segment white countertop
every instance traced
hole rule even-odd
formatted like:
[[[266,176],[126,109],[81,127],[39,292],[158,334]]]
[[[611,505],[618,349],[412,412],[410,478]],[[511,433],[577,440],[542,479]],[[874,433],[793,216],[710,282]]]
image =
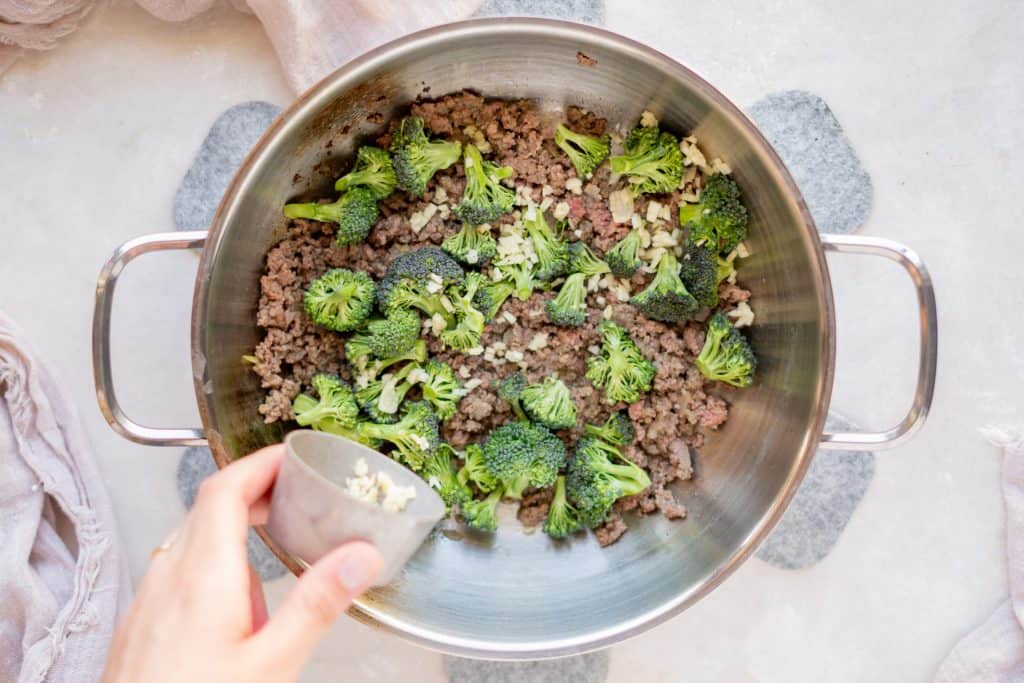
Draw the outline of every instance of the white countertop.
[[[934,276],[940,309],[939,382],[931,420],[910,444],[878,455],[874,481],[831,555],[810,570],[784,571],[752,559],[706,600],[676,619],[612,650],[610,681],[793,681],[926,680],[958,638],[986,617],[1007,594],[998,454],[975,433],[980,424],[1020,421],[1019,389],[1024,381],[1024,356],[1017,350],[1024,330],[1019,249],[1024,248],[1022,204],[1012,191],[1024,182],[1024,68],[1018,54],[1024,31],[1023,6],[1008,1],[921,3],[915,9],[879,0],[808,7],[798,0],[769,3],[701,3],[698,12],[675,0],[649,0],[641,10],[626,0],[609,0],[607,25],[688,63],[741,105],[781,89],[809,89],[827,100],[875,183],[874,209],[862,233],[900,239],[920,252]],[[95,275],[116,244],[142,233],[172,230],[171,198],[213,120],[231,105],[253,99],[286,105],[291,99],[272,50],[256,20],[222,8],[186,25],[163,24],[131,5],[117,3],[52,53],[26,58],[0,78],[0,214],[2,221],[0,307],[20,322],[75,396],[112,494],[135,578],[144,570],[149,552],[184,515],[173,477],[181,450],[145,448],[120,439],[106,426],[94,401],[89,338]],[[168,426],[198,425],[190,381],[187,328],[196,257],[180,253],[150,256],[125,272],[115,307],[114,352],[121,401],[139,421]],[[835,408],[865,425],[882,427],[898,418],[909,400],[916,357],[914,306],[910,285],[895,267],[832,257],[840,327]],[[345,619],[307,669],[307,680],[445,680],[441,657]],[[267,586],[272,605],[293,583],[286,577]]]

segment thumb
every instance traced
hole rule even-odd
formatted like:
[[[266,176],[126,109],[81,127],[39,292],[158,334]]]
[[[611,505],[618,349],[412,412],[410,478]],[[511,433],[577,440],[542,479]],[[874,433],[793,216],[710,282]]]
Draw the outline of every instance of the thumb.
[[[375,547],[367,542],[359,541],[346,544],[328,554],[305,572],[280,607],[256,637],[260,651],[273,653],[286,666],[299,670],[336,619],[348,608],[353,600],[367,590],[379,574],[382,563],[381,555]]]

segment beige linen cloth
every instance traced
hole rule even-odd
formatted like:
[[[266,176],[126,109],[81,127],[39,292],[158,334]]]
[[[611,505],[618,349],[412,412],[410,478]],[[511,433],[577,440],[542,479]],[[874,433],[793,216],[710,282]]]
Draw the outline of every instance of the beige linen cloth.
[[[36,357],[20,329],[0,311],[0,679],[6,683],[46,681],[88,683],[99,679],[117,617],[131,598],[131,587],[124,556],[120,551],[112,508],[74,408],[47,367]]]
[[[483,0],[228,0],[238,10],[254,13],[263,25],[277,53],[289,83],[295,92],[302,92],[353,56],[405,34],[431,26],[467,18],[479,9]],[[54,48],[60,39],[74,31],[96,7],[98,0],[0,0],[0,73],[17,59],[23,50],[45,50]],[[186,21],[210,9],[219,0],[136,0],[139,5],[158,18],[168,21]]]
[[[941,665],[934,679],[936,683],[1024,683],[1024,431],[991,427],[982,430],[983,435],[1004,451],[1001,483],[1006,513],[1007,546],[1009,597],[989,618],[961,640]]]

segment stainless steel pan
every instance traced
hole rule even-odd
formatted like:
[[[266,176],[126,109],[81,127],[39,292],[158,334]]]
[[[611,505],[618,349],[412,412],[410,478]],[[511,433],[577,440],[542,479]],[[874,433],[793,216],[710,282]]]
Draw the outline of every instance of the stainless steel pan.
[[[699,453],[696,479],[677,488],[690,513],[682,523],[655,516],[630,522],[631,529],[617,545],[601,550],[591,538],[556,545],[540,534],[527,535],[509,522],[490,540],[440,533],[421,550],[395,584],[364,597],[354,609],[355,617],[383,626],[421,644],[464,655],[498,658],[535,658],[570,654],[605,646],[642,631],[684,610],[719,584],[751,554],[786,509],[816,448],[881,449],[901,443],[920,427],[932,400],[936,359],[936,313],[930,280],[918,257],[904,246],[879,238],[819,236],[792,178],[758,130],[729,100],[693,72],[650,48],[599,29],[548,20],[505,19],[464,22],[411,35],[354,60],[309,91],[275,121],[239,170],[224,197],[208,232],[154,234],[122,244],[99,276],[93,337],[97,395],[102,411],[115,430],[138,443],[175,446],[209,444],[219,466],[282,437],[281,425],[264,425],[255,411],[263,395],[256,379],[239,360],[261,337],[254,323],[263,257],[281,230],[281,205],[300,192],[330,189],[330,177],[296,182],[325,158],[349,155],[356,141],[379,132],[380,124],[427,88],[432,96],[469,88],[493,97],[534,98],[546,106],[583,105],[618,123],[631,124],[646,107],[672,130],[695,132],[707,153],[727,159],[744,191],[753,219],[749,242],[753,255],[743,263],[742,280],[753,291],[757,320],[751,335],[761,361],[756,387],[736,394],[730,421]],[[878,256],[901,263],[917,288],[921,351],[917,388],[908,414],[896,427],[877,433],[822,433],[833,381],[835,322],[826,251]],[[179,429],[146,427],[129,419],[117,404],[111,374],[109,332],[111,304],[117,277],[125,265],[140,254],[167,249],[202,249],[191,324],[194,380],[203,427]],[[301,562],[275,550],[292,571],[301,572]]]

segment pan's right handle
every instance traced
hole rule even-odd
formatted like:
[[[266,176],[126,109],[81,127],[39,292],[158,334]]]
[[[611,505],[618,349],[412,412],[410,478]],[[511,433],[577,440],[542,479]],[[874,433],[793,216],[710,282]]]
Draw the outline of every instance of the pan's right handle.
[[[120,408],[114,389],[110,352],[110,321],[113,298],[117,279],[126,265],[139,255],[157,251],[203,248],[207,234],[204,230],[187,232],[157,233],[130,240],[121,245],[106,263],[98,277],[93,322],[93,354],[94,376],[98,403],[102,414],[115,431],[129,440],[146,445],[163,446],[182,446],[203,445],[207,443],[201,428],[155,428],[142,425],[130,419]]]
[[[840,432],[822,434],[820,448],[836,450],[874,450],[894,447],[909,439],[923,424],[931,406],[935,388],[937,359],[937,317],[935,296],[931,279],[924,264],[916,252],[901,244],[887,239],[866,236],[821,234],[821,242],[826,251],[884,257],[901,265],[913,282],[917,294],[920,346],[917,383],[911,407],[900,423],[883,432]]]

